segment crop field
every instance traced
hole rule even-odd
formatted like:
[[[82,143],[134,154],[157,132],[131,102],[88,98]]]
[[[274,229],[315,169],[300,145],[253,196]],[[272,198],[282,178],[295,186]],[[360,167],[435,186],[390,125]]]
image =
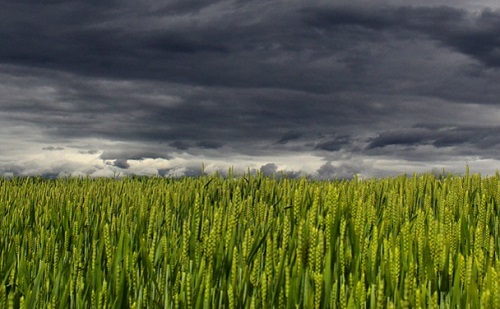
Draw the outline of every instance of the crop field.
[[[52,180],[37,178],[0,179],[0,308],[500,308],[500,174],[489,177],[469,173],[468,168],[464,176],[433,177],[432,173],[379,179],[322,181],[265,177],[261,174],[223,177],[217,174],[191,178],[174,179],[136,177],[117,179],[72,178]]]

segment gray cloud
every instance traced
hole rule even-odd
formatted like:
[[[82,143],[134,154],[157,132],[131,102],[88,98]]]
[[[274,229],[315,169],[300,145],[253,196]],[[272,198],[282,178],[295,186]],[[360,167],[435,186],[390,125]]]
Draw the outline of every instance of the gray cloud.
[[[386,7],[374,10],[372,6],[361,9],[352,7],[344,8],[333,7],[329,9],[315,7],[304,9],[304,20],[311,26],[336,30],[343,27],[355,28],[354,32],[362,36],[373,36],[373,30],[380,34],[387,31],[396,32],[403,30],[414,31],[425,35],[461,52],[477,59],[486,65],[496,67],[500,65],[500,55],[497,51],[500,46],[500,11],[484,10],[474,16],[465,10],[447,6],[431,7],[415,7],[403,6],[401,7]]]
[[[402,131],[393,131],[383,132],[373,139],[372,139],[368,145],[368,149],[373,148],[384,147],[388,145],[416,145],[428,143],[432,137],[432,135],[429,131],[425,130],[406,130]]]
[[[316,172],[315,177],[321,180],[351,178],[355,175],[360,173],[362,166],[347,163],[345,164],[341,164],[333,165],[331,161],[327,161],[322,165],[319,168]]]
[[[286,133],[275,143],[280,144],[285,144],[291,141],[299,139],[302,135],[301,133],[297,132],[290,131]]]
[[[197,143],[197,146],[201,148],[208,149],[217,149],[221,147],[222,147],[222,143],[221,143],[214,141],[201,141]]]
[[[179,150],[186,150],[190,147],[189,146],[187,143],[180,141],[175,141],[171,143],[170,142],[170,147],[171,146]]]
[[[472,160],[495,160],[499,149],[498,100],[500,93],[500,11],[489,1],[428,2],[419,0],[412,6],[401,0],[386,0],[375,4],[364,1],[339,1],[334,4],[323,1],[270,2],[261,0],[243,1],[98,2],[73,0],[40,2],[1,1],[0,6],[0,40],[9,44],[0,44],[0,139],[6,144],[0,151],[1,172],[5,174],[24,173],[67,175],[73,172],[108,176],[114,172],[169,175],[196,175],[199,162],[207,162],[213,170],[223,170],[233,163],[245,171],[247,166],[272,172],[278,166],[291,175],[307,173],[323,178],[356,173],[380,175],[389,165],[405,171],[411,167],[422,171]]]
[[[276,164],[272,163],[268,163],[260,167],[260,173],[261,171],[263,175],[267,176],[271,176],[276,174],[278,170],[278,166]]]
[[[304,176],[308,177],[312,177],[306,173],[302,171],[298,171],[282,169],[278,169],[278,166],[274,163],[268,163],[266,164],[261,166],[259,170],[264,176],[282,178],[288,178],[290,179],[299,178]]]
[[[380,133],[377,137],[373,138],[368,145],[368,149],[388,146],[393,145],[415,146],[420,145],[432,145],[438,148],[444,147],[461,146],[465,144],[485,150],[486,149],[496,148],[500,146],[500,127],[483,127],[479,126],[471,127],[467,126],[461,127],[441,128],[432,126],[423,129],[421,124],[415,128],[397,131],[389,131]]]
[[[114,160],[113,165],[119,168],[123,169],[127,169],[131,166],[130,165],[127,161],[128,160],[118,159],[116,160]]]
[[[331,179],[335,177],[336,173],[335,169],[331,162],[329,161],[328,161],[320,167],[317,171],[318,175],[320,179]]]
[[[65,149],[63,147],[59,147],[49,146],[47,147],[42,147],[42,150],[52,151],[63,150]]]
[[[170,168],[160,169],[158,170],[158,174],[163,177],[170,177],[174,178],[187,177],[195,177],[203,175],[201,168],[194,167],[190,166],[186,167],[182,167]]]
[[[167,160],[171,158],[171,156],[164,152],[158,150],[148,149],[121,149],[117,150],[106,151],[99,156],[100,159],[105,160],[117,160],[121,162],[125,162],[128,160],[141,160],[149,158],[154,159],[162,158]]]
[[[351,142],[349,136],[345,135],[341,136],[336,136],[332,139],[320,142],[316,144],[315,149],[325,150],[331,152],[340,150]]]

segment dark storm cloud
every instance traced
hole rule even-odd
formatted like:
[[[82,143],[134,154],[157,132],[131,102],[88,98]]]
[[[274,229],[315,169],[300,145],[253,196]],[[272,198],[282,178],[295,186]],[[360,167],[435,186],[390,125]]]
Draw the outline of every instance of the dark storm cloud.
[[[179,150],[185,150],[189,149],[189,144],[185,143],[181,141],[175,141],[171,143],[170,142],[170,147],[171,146]]]
[[[476,27],[468,26],[466,12],[451,8],[406,8],[364,9],[329,8],[319,4],[300,10],[294,10],[284,4],[269,5],[259,1],[250,2],[246,5],[220,1],[220,12],[198,10],[209,5],[193,6],[191,11],[184,12],[168,5],[152,7],[126,2],[121,5],[117,2],[106,6],[76,1],[45,6],[20,4],[16,1],[7,1],[0,38],[7,43],[0,48],[0,61],[8,63],[58,69],[93,76],[157,80],[213,86],[282,88],[327,93],[349,87],[348,79],[354,76],[349,73],[360,69],[365,61],[370,61],[370,53],[351,49],[362,41],[384,40],[383,31],[413,30],[422,32],[462,51],[480,57],[491,57],[495,44],[494,36],[496,29],[491,25],[496,13],[484,13],[476,19]],[[347,67],[332,70],[315,66],[313,62],[329,56],[339,52],[338,63]],[[473,51],[468,43],[473,38],[477,41],[477,32],[481,32],[484,51]],[[325,33],[317,32],[318,28],[332,29]],[[365,33],[358,28],[375,31]]]
[[[346,135],[342,135],[344,136],[338,136],[332,139],[325,141],[316,144],[315,149],[328,151],[333,152],[341,150],[343,147],[350,144],[350,137]]]
[[[149,47],[158,52],[163,53],[181,54],[202,53],[209,53],[213,52],[218,53],[226,53],[230,51],[222,44],[214,43],[211,38],[207,38],[200,35],[192,37],[186,36],[182,33],[160,31],[157,33],[152,33],[149,38],[146,39],[146,47]]]
[[[99,81],[63,74],[54,76],[46,76],[51,86],[33,85],[34,93],[21,101],[14,101],[5,107],[17,120],[41,126],[49,134],[59,138],[88,137],[109,138],[126,141],[157,142],[185,151],[196,148],[217,149],[227,142],[231,144],[242,142],[268,141],[270,145],[280,140],[279,146],[302,137],[302,133],[289,129],[294,128],[306,127],[313,123],[320,125],[334,120],[331,110],[336,108],[330,101],[329,96],[274,89],[237,89],[232,91],[216,88],[191,89],[190,87],[159,83]],[[354,119],[347,114],[354,114],[351,107],[345,105],[336,114],[340,119],[335,120],[336,125],[346,124]],[[303,101],[314,102],[305,107]],[[65,80],[61,85],[57,84],[59,79]],[[345,99],[338,99],[342,105]]]
[[[100,159],[105,160],[114,160],[120,162],[127,162],[127,160],[134,160],[155,159],[169,159],[172,157],[168,154],[160,150],[146,149],[131,149],[123,148],[125,149],[118,150],[106,151],[99,156]]]
[[[263,45],[270,44],[276,34],[272,32],[268,38],[262,38],[273,20],[266,20],[264,25],[243,26],[238,22],[244,22],[248,13],[233,7],[234,13],[219,16],[214,12],[213,21],[204,21],[205,15],[196,13],[196,5],[187,13],[174,9],[170,10],[168,5],[155,8],[130,2],[116,3],[107,6],[97,5],[91,2],[75,1],[50,5],[22,4],[16,1],[6,1],[2,13],[3,26],[0,31],[0,40],[7,43],[0,46],[0,62],[59,69],[75,73],[93,76],[144,79],[155,79],[192,84],[236,86],[252,83],[271,85],[269,79],[261,79],[259,70],[253,70],[246,64],[255,62],[259,58],[260,40],[264,39]],[[257,53],[245,55],[252,50]]]
[[[161,15],[159,16],[168,15],[187,14],[199,11],[199,10],[208,6],[209,5],[214,3],[216,1],[210,1],[188,0],[174,0],[164,4],[153,13],[156,15]]]
[[[400,130],[384,132],[380,133],[378,136],[371,140],[368,146],[368,149],[372,148],[376,148],[383,147],[390,145],[407,145],[407,146],[423,144],[429,142],[432,136],[431,132],[426,130],[419,130]]]
[[[55,69],[92,76],[132,79],[149,79],[196,85],[233,87],[293,89],[319,93],[337,92],[355,87],[372,87],[373,81],[359,76],[357,85],[350,82],[376,60],[370,50],[357,48],[360,44],[382,42],[392,39],[416,39],[420,34],[477,59],[486,65],[500,66],[498,50],[500,33],[500,12],[484,11],[474,16],[464,10],[451,7],[337,7],[312,2],[297,9],[278,3],[271,5],[257,0],[246,4],[225,1],[196,4],[192,2],[164,4],[152,2],[148,5],[130,2],[111,2],[107,4],[79,1],[55,2],[50,5],[28,4],[15,1],[4,1],[1,16],[3,21],[0,33],[0,41],[10,43],[0,45],[0,62]],[[332,62],[322,68],[314,63],[332,56]]]
[[[257,161],[260,156],[300,155],[307,152],[326,163],[316,172],[321,177],[359,172],[357,166],[335,162],[359,156],[414,160],[449,159],[463,154],[491,158],[500,147],[494,109],[500,96],[500,11],[486,10],[472,12],[455,3],[445,6],[409,6],[408,2],[374,5],[354,1],[349,4],[331,4],[326,1],[239,1],[82,1],[0,1],[0,120],[9,131],[0,135],[0,139],[8,138],[15,150],[19,131],[39,148],[56,155],[73,147],[66,146],[77,140],[109,141],[117,144],[81,147],[80,154],[94,155],[110,166],[132,170],[138,166],[130,160],[163,159],[186,155],[191,161],[180,167],[160,168],[163,175],[197,174],[194,161],[213,156],[251,157],[256,160],[254,167],[276,172],[282,162],[270,157]],[[70,171],[70,166],[58,167],[62,174]]]
[[[399,33],[408,37],[413,37],[408,31],[418,32],[447,46],[479,60],[486,65],[496,67],[500,66],[500,11],[484,10],[474,16],[465,10],[446,6],[434,7],[415,7],[405,6],[403,7],[387,7],[380,9],[369,7],[362,9],[351,7],[333,7],[329,9],[321,8],[309,8],[303,10],[306,23],[314,27],[328,29],[341,30],[347,27],[359,35],[375,38],[377,32],[379,36],[384,32]]]
[[[461,127],[441,128],[433,126],[426,129],[419,127],[411,129],[389,131],[380,133],[379,135],[371,140],[367,147],[368,149],[385,147],[392,145],[410,146],[425,145],[432,145],[438,148],[445,147],[460,146],[465,144],[482,149],[496,148],[500,146],[500,127]]]
[[[433,143],[436,147],[452,146],[459,146],[463,143],[467,143],[476,146],[477,149],[490,150],[498,149],[500,146],[500,127],[496,126],[488,127],[475,126],[477,127],[460,127],[454,130],[450,130],[450,134],[442,137],[438,137]]]
[[[223,146],[222,143],[221,143],[214,141],[201,141],[197,143],[197,145],[199,148],[210,149],[217,149]]]
[[[275,143],[278,144],[285,144],[291,141],[299,139],[302,135],[301,133],[291,131],[286,133]]]
[[[430,32],[433,36],[452,47],[479,60],[488,66],[500,67],[500,11],[495,11],[485,10],[470,23],[466,23],[467,17],[463,13],[460,20],[464,20],[465,26],[456,28],[447,26],[443,26],[438,33],[434,33]]]
[[[9,43],[0,46],[0,62],[56,69],[93,76],[132,79],[159,80],[194,85],[246,88],[275,88],[299,90],[316,93],[335,93],[356,88],[370,90],[385,83],[365,74],[377,59],[367,44],[383,44],[390,39],[403,40],[416,38],[423,35],[478,59],[489,65],[494,65],[498,41],[497,12],[484,11],[478,16],[472,16],[464,10],[448,7],[399,7],[361,8],[328,6],[313,2],[295,10],[282,4],[269,5],[256,0],[247,4],[224,2],[210,2],[212,6],[220,5],[219,9],[208,10],[209,4],[182,3],[145,5],[115,2],[109,5],[74,1],[67,3],[55,3],[47,7],[40,5],[23,5],[13,1],[7,1],[0,38]],[[262,118],[273,117],[271,113],[261,113]],[[297,116],[304,109],[295,111]],[[35,10],[37,18],[32,17]]]

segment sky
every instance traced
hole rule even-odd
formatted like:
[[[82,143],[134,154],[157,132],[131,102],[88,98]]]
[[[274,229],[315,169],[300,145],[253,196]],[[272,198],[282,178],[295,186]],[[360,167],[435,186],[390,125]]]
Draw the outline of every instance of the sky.
[[[348,178],[353,176],[376,177],[429,172],[463,173],[467,163],[472,171],[491,176],[500,167],[500,2],[496,0],[420,0],[414,1],[392,0],[284,0],[180,1],[0,0],[0,176],[37,175],[48,177],[82,176],[157,175],[168,177],[195,176],[202,173],[226,172],[231,166],[237,172],[260,171],[267,175],[283,173],[292,177],[306,176],[318,179]]]

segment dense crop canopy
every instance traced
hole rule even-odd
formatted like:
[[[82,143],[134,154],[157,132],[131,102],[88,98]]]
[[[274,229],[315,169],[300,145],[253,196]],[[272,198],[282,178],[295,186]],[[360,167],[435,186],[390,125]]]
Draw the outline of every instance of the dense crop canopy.
[[[500,175],[493,177],[483,178],[479,175],[451,176],[438,179],[429,174],[374,180],[314,181],[303,179],[277,179],[254,175],[224,178],[216,175],[174,180],[161,178],[75,179],[46,180],[37,178],[0,179],[0,308],[302,308],[440,308],[500,308]]]

